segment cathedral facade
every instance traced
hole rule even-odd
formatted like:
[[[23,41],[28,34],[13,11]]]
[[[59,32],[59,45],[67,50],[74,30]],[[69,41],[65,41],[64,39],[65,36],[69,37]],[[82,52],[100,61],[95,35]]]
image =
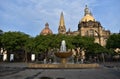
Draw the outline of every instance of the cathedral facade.
[[[101,46],[105,46],[106,44],[106,42],[108,38],[110,35],[110,31],[109,30],[105,30],[102,26],[100,22],[96,21],[91,12],[87,6],[86,4],[84,11],[84,15],[83,18],[79,21],[78,26],[78,30],[76,31],[71,32],[70,29],[67,31],[66,30],[64,18],[63,11],[60,16],[60,20],[58,30],[58,34],[73,35],[87,36],[94,37],[95,41],[93,42],[100,44]],[[47,23],[47,28],[45,31],[46,25],[45,26],[45,27],[40,34],[43,35],[52,34],[52,32],[49,28]],[[43,32],[44,30],[44,34]]]

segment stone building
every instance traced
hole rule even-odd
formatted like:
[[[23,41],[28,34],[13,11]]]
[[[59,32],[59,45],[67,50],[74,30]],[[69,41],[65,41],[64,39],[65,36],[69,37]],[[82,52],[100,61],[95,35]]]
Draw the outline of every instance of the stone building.
[[[105,46],[106,45],[106,41],[108,38],[110,34],[110,31],[109,30],[105,30],[102,26],[100,22],[96,21],[91,12],[87,6],[86,4],[84,11],[84,15],[83,18],[79,21],[78,26],[78,30],[76,31],[71,32],[69,28],[67,32],[66,29],[64,18],[63,12],[61,12],[59,25],[58,30],[58,34],[74,35],[87,36],[94,37],[95,39],[95,43],[97,43],[101,45],[101,46]],[[42,30],[41,34],[45,35],[50,34],[52,34],[52,32],[49,28],[50,32],[48,32],[44,31],[46,32],[44,33],[43,34],[44,30],[43,28],[43,32]]]

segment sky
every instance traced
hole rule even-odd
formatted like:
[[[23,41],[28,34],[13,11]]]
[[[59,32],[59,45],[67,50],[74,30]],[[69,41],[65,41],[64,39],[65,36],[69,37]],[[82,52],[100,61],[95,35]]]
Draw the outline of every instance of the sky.
[[[60,17],[61,12],[65,13],[64,14],[65,23],[67,31],[70,27],[71,31],[77,31],[78,29],[78,24],[84,15],[84,11],[85,5],[89,5],[88,6],[92,13],[96,21],[99,21],[103,27],[107,30],[109,30],[113,33],[118,33],[120,30],[120,0],[0,0],[0,29],[4,31],[4,32],[13,31],[18,31],[23,32],[30,35],[31,36],[35,37],[35,36],[40,34],[40,33],[43,29],[45,27],[45,23],[48,22],[49,24],[49,28],[56,34],[58,33],[58,29]]]

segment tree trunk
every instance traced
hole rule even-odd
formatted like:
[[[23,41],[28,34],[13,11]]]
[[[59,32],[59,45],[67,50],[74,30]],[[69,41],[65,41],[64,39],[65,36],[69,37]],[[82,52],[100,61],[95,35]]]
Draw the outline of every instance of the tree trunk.
[[[27,52],[25,50],[25,60],[26,64],[28,61],[27,56]]]

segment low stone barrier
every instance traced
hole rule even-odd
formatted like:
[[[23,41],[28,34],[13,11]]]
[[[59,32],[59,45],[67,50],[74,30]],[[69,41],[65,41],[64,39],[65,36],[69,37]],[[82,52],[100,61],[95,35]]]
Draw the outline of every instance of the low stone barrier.
[[[96,64],[39,64],[33,63],[29,63],[28,66],[28,68],[35,68],[48,69],[57,69],[61,68],[70,69],[76,69],[74,68],[78,69],[76,68],[82,68],[80,69],[85,68],[99,68],[100,67],[99,64],[95,63]]]

